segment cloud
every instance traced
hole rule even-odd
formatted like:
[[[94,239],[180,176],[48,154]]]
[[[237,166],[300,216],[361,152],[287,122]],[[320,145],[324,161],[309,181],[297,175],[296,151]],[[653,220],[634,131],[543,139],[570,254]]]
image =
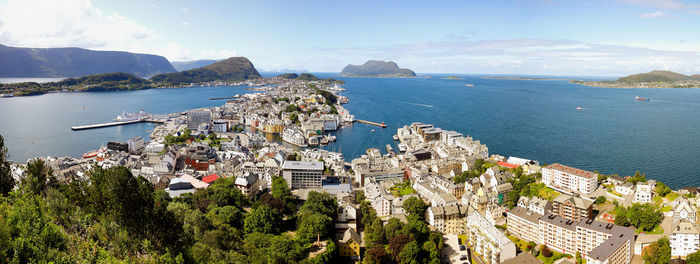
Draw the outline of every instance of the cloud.
[[[90,0],[64,0],[60,1],[22,0],[10,0],[0,6],[0,43],[11,46],[30,47],[78,47],[99,50],[117,50],[164,55],[168,59],[181,59],[189,56],[185,48],[175,43],[169,42],[154,30],[116,12],[106,13],[94,6]]]
[[[182,12],[187,13],[189,12],[189,9],[186,7],[181,7],[179,8]]]
[[[225,50],[203,50],[200,54],[199,58],[212,59],[226,59],[228,58],[237,56],[237,52],[235,51],[228,50],[224,49]]]
[[[659,9],[670,10],[680,10],[685,8],[688,6],[684,3],[679,1],[673,0],[619,0],[622,2],[650,7]]]
[[[668,18],[669,16],[667,13],[663,11],[658,10],[656,11],[651,13],[647,13],[640,15],[640,18]]]

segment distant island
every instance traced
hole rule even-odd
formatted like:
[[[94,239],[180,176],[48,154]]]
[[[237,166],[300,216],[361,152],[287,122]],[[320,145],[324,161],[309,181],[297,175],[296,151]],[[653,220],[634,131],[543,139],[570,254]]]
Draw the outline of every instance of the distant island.
[[[631,75],[612,81],[594,81],[572,80],[573,83],[596,87],[621,88],[700,88],[700,75],[696,74],[690,76],[669,71],[656,70],[648,73],[644,73]]]
[[[456,80],[464,80],[464,78],[456,76],[449,76],[447,77],[446,77],[440,79]]]
[[[73,77],[104,73],[121,72],[143,77],[149,77],[157,74],[174,72],[176,71],[167,59],[161,56],[148,54],[141,54],[117,51],[97,51],[79,48],[23,48],[0,45],[0,77]]]
[[[361,65],[355,65],[349,64],[341,71],[340,76],[347,77],[414,77],[417,75],[412,70],[403,68],[399,68],[395,62],[391,61],[384,61],[370,60]]]
[[[194,85],[245,85],[244,81],[251,79],[258,79],[262,78],[249,60],[244,57],[234,57],[206,66],[181,72],[157,75],[147,79],[127,73],[106,73],[90,75],[77,78],[68,78],[60,81],[44,83],[30,82],[6,84],[0,84],[0,97],[15,96],[26,96],[39,95],[51,92],[58,92],[85,91],[89,92],[106,91],[141,90],[155,88],[186,87]],[[337,84],[342,84],[345,82],[335,79],[322,79],[308,73],[297,74],[292,72],[274,77],[280,79],[289,79]]]
[[[570,80],[568,79],[551,78],[531,77],[530,77],[510,76],[490,76],[486,77],[482,77],[482,79],[494,79],[513,80]]]
[[[176,71],[183,71],[204,67],[210,65],[218,61],[219,60],[208,60],[204,59],[202,60],[178,61],[175,61],[171,62],[172,66],[174,67]]]

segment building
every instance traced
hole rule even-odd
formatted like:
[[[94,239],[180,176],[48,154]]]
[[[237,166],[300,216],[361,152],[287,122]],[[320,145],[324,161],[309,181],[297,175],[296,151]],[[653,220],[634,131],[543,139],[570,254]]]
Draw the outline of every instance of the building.
[[[186,113],[187,117],[187,128],[191,130],[195,130],[198,129],[199,125],[203,123],[209,124],[212,120],[212,113],[209,111],[190,111]]]
[[[539,234],[539,220],[543,215],[520,206],[516,206],[507,212],[507,232],[521,239],[541,244]]]
[[[610,223],[597,222],[592,219],[584,219],[578,223],[576,227],[578,239],[578,251],[587,259],[587,263],[605,264],[615,264],[630,263],[634,254],[633,249],[635,236],[635,232],[633,228],[620,226]]]
[[[473,250],[482,256],[489,263],[500,263],[513,258],[516,256],[516,249],[515,244],[478,212],[474,211],[467,216],[466,231],[467,239],[472,246]]]
[[[323,162],[314,162],[292,161],[284,161],[282,168],[282,175],[291,189],[320,189],[322,185]]]
[[[558,215],[564,218],[575,221],[579,221],[583,219],[590,218],[592,217],[593,209],[592,210],[593,202],[591,201],[585,200],[579,197],[576,197],[565,194],[561,194],[554,199],[553,204],[553,214]]]
[[[593,172],[582,170],[555,163],[542,168],[542,182],[549,187],[557,189],[561,189],[588,194],[594,191],[597,187],[597,182],[598,174]]]
[[[650,185],[642,183],[637,183],[635,193],[635,197],[634,202],[639,203],[650,203],[652,200],[652,188]]]
[[[675,224],[683,220],[686,220],[690,222],[695,223],[697,211],[696,207],[691,206],[690,202],[684,198],[679,198],[673,212],[673,217]]]
[[[700,247],[700,233],[697,227],[694,223],[686,221],[681,221],[674,228],[670,235],[671,251],[671,255],[674,257],[684,257],[691,253],[695,253]]]
[[[444,207],[442,206],[432,206],[434,207],[429,207],[426,211],[426,219],[429,225],[433,226],[435,229],[443,233],[444,233],[445,227],[445,216]]]
[[[143,138],[139,136],[136,136],[136,137],[129,139],[127,142],[129,153],[134,154],[141,154],[145,147],[145,144]]]
[[[621,194],[626,196],[629,195],[633,194],[635,187],[632,183],[628,182],[626,182],[615,186],[615,191],[616,191]]]
[[[354,260],[360,260],[360,250],[362,243],[361,237],[353,228],[349,228],[343,233],[343,237],[339,241],[339,255],[342,257],[349,257]]]
[[[214,133],[220,134],[221,133],[225,133],[229,131],[229,125],[228,121],[224,120],[215,120],[213,123],[212,129]]]
[[[185,164],[189,166],[193,169],[197,171],[208,171],[210,165],[214,165],[216,160],[216,155],[214,151],[209,146],[203,145],[191,145],[185,154]]]
[[[428,208],[426,212],[426,218],[429,224],[436,228],[439,231],[444,234],[460,234],[463,230],[467,214],[468,206],[454,204],[456,205],[444,206],[436,206]]]
[[[578,222],[558,216],[554,214],[547,214],[539,219],[539,224],[540,228],[539,235],[539,242],[548,246],[548,247],[557,251],[574,255],[578,248],[578,239],[576,231],[576,225]]]
[[[530,254],[526,252],[522,252],[522,253],[511,259],[501,263],[504,264],[539,264],[544,263]]]

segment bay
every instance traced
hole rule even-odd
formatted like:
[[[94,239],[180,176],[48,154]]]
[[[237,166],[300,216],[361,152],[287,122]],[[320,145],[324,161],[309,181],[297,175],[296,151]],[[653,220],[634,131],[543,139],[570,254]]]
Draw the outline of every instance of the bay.
[[[459,75],[463,80],[439,79],[448,75],[435,75],[431,78],[344,78],[321,72],[318,77],[332,77],[346,81],[344,94],[350,98],[350,103],[344,106],[359,119],[385,123],[389,126],[385,129],[356,123],[336,132],[338,141],[322,148],[343,152],[348,161],[364,153],[367,148],[376,147],[383,151],[386,144],[397,144],[391,139],[398,127],[415,122],[429,123],[444,129],[457,131],[479,140],[489,147],[490,153],[534,159],[544,163],[556,162],[579,168],[628,176],[638,170],[651,179],[660,180],[674,188],[700,185],[698,157],[700,144],[700,89],[620,89],[598,88],[572,84],[565,80],[517,80],[485,79],[478,75]],[[67,155],[76,157],[111,140],[125,140],[134,136],[147,136],[146,130],[152,130],[153,124],[141,124],[82,131],[71,131],[70,126],[107,122],[123,111],[136,112],[142,109],[150,113],[173,113],[195,108],[223,105],[224,100],[212,101],[207,98],[229,96],[249,92],[239,87],[195,87],[121,92],[79,93],[61,93],[30,97],[0,98],[0,133],[4,136],[12,160],[22,162],[31,157],[51,155],[56,156]],[[635,101],[634,96],[652,98],[649,102]]]

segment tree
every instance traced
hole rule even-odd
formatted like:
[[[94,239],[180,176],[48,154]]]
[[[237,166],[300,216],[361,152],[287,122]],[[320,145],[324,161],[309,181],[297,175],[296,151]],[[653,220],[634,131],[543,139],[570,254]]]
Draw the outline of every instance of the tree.
[[[419,247],[417,242],[414,240],[405,245],[399,255],[400,263],[405,264],[418,263],[418,258],[420,251],[420,247]]]
[[[365,230],[367,237],[367,244],[373,246],[384,244],[385,240],[385,236],[383,226],[381,219],[375,217],[371,225],[367,228],[366,232]]]
[[[671,193],[672,190],[663,183],[662,182],[658,182],[655,188],[655,190],[659,196],[660,196],[664,197],[670,193]]]
[[[408,235],[404,234],[400,234],[391,239],[389,242],[388,248],[390,252],[392,257],[395,261],[399,262],[401,261],[400,256],[400,254],[405,246],[410,242],[414,241],[415,240]],[[417,243],[416,246],[417,248]]]
[[[327,238],[331,232],[333,227],[333,220],[329,217],[320,213],[316,213],[304,218],[299,225],[297,232],[297,237],[301,243],[307,244],[315,241],[319,236],[321,240]]]
[[[383,246],[374,246],[376,247],[372,247],[367,250],[365,258],[364,257],[363,263],[368,264],[373,264],[386,263],[387,261],[388,255],[386,251]]]
[[[335,220],[337,213],[337,198],[333,195],[328,193],[324,193],[312,191],[308,193],[307,199],[304,203],[299,210],[298,214],[301,221],[306,217],[316,213],[320,213],[329,217]]]
[[[595,204],[598,205],[604,204],[607,200],[605,196],[598,196],[595,200]]]
[[[544,257],[548,258],[553,256],[553,252],[545,245],[543,245],[540,250],[540,252]]]
[[[424,219],[425,215],[425,211],[427,210],[428,206],[419,198],[415,196],[412,196],[407,199],[403,202],[403,206],[404,210],[408,213],[409,216],[413,215],[414,216],[420,216],[420,219]]]
[[[7,195],[13,189],[15,185],[15,181],[11,174],[9,161],[7,161],[8,153],[7,155],[8,150],[4,145],[4,138],[0,134],[0,195]]]
[[[581,264],[583,263],[583,259],[581,257],[581,253],[578,251],[577,251],[575,256],[576,262],[576,264]]]
[[[687,255],[686,259],[686,263],[689,264],[700,264],[700,250],[699,250],[695,252],[688,255]]]
[[[392,218],[388,220],[387,224],[384,226],[386,238],[390,240],[395,236],[399,234],[403,227],[403,223],[397,218],[392,217]]]
[[[35,159],[30,161],[27,165],[27,175],[22,180],[22,184],[30,193],[37,194],[41,194],[45,193],[49,186],[49,182],[54,182],[53,171],[42,159]]]
[[[276,234],[279,233],[280,228],[279,223],[281,219],[280,218],[277,212],[267,205],[263,205],[253,210],[248,214],[244,220],[244,227],[245,233],[249,234],[255,232]]]
[[[271,188],[272,188],[271,193],[273,197],[281,200],[286,202],[288,200],[292,199],[292,194],[286,181],[283,177],[273,177]]]
[[[669,264],[671,257],[671,253],[670,242],[667,237],[663,237],[658,240],[650,244],[642,253],[642,258],[645,264]]]

